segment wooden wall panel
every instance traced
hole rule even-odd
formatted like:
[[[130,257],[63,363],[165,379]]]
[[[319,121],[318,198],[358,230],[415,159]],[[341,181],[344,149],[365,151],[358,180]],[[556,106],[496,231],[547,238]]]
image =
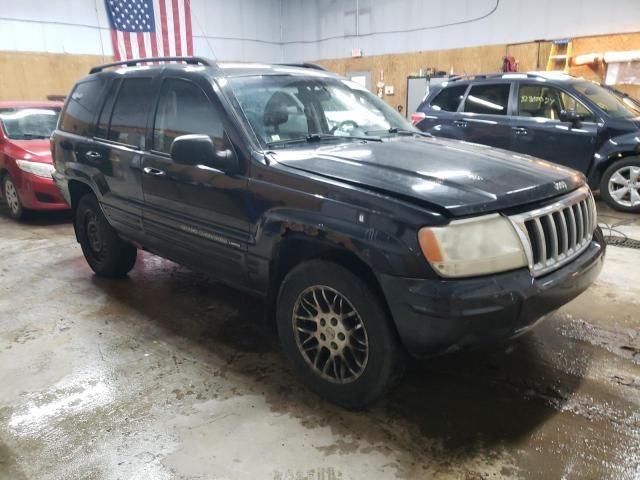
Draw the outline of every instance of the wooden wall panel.
[[[16,52],[0,52],[0,100],[44,100],[49,95],[67,95],[71,88],[78,79],[87,74],[92,66],[112,61],[112,57],[108,57],[89,55],[78,55]]]
[[[384,97],[385,101],[395,108],[400,104],[405,109],[406,97],[406,77],[412,75],[417,75],[420,69],[425,69],[429,67],[458,74],[491,73],[500,71],[503,57],[507,54],[514,55],[519,62],[520,71],[536,70],[537,65],[538,47],[537,43],[528,43],[511,45],[495,45],[432,51],[424,51],[402,54],[328,60],[322,60],[315,62],[324,66],[329,70],[343,75],[350,71],[371,71],[372,84],[373,88],[379,79],[380,71],[383,70],[385,84],[394,86],[396,95]],[[551,44],[543,41],[540,46],[540,63],[544,69]]]
[[[354,58],[347,58],[328,60],[321,60],[316,62],[337,73],[344,74],[349,71],[371,71],[373,88],[379,78],[380,70],[384,70],[385,84],[395,86],[396,95],[383,98],[394,108],[401,104],[404,110],[406,98],[406,77],[417,74],[420,68],[433,67],[439,70],[450,72],[452,67],[454,72],[458,74],[490,73],[499,72],[504,54],[513,55],[519,62],[519,71],[525,72],[545,69],[552,42],[544,41],[507,45],[495,45],[467,48]],[[575,38],[573,42],[573,55],[611,51],[640,50],[640,33]],[[596,66],[572,67],[571,74],[602,82],[606,73],[605,66],[601,64]],[[621,85],[618,88],[640,99],[640,85]]]

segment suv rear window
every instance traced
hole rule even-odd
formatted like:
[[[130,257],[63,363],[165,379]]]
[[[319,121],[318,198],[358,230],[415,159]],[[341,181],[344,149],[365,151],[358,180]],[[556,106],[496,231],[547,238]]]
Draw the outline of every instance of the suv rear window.
[[[459,86],[448,87],[444,88],[440,93],[435,96],[431,103],[431,107],[437,110],[452,112],[456,112],[467,88],[467,85],[457,85]]]
[[[498,115],[507,115],[507,110],[510,88],[510,84],[483,84],[479,85],[473,85],[466,98],[464,111],[472,113]]]
[[[98,78],[76,84],[68,100],[60,122],[60,129],[67,132],[83,136],[88,136],[98,108],[104,83],[104,79]]]

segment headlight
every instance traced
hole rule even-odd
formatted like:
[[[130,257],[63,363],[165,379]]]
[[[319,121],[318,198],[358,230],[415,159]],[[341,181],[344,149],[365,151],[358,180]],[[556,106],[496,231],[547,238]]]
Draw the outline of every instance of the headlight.
[[[513,225],[508,219],[497,214],[454,221],[443,227],[427,227],[420,229],[418,235],[419,243],[423,253],[436,272],[445,277],[461,277],[488,274],[520,268],[528,265],[523,245]]]
[[[16,161],[17,165],[21,170],[34,175],[41,177],[47,178],[51,178],[52,174],[55,170],[54,166],[50,164],[25,160],[18,159]]]

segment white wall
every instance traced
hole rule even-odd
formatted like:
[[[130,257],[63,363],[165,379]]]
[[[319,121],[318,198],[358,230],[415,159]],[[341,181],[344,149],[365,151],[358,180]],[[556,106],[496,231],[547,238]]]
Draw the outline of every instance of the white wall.
[[[640,0],[191,0],[195,54],[206,56],[226,60],[291,61],[349,57],[352,46],[362,48],[365,55],[370,55],[549,39],[640,30]],[[0,50],[112,55],[112,50],[103,0],[0,0]]]
[[[81,54],[112,55],[109,27],[103,0],[0,0],[0,50]],[[213,58],[212,49],[217,57],[222,60],[250,60],[281,61],[282,49],[280,42],[280,0],[191,0],[192,24],[194,39],[194,54]]]
[[[381,54],[485,45],[625,32],[640,30],[640,0],[314,0],[283,0],[283,56],[285,60],[339,58],[349,56],[353,47],[362,48],[366,56]],[[356,36],[356,6],[359,10],[358,21],[358,36]],[[418,30],[414,32],[394,33],[380,32]]]

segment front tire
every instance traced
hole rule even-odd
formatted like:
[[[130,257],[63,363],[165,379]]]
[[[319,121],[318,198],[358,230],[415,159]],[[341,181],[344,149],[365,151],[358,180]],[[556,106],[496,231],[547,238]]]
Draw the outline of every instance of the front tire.
[[[627,157],[615,162],[608,167],[603,174],[600,186],[600,194],[607,204],[612,208],[620,211],[636,213],[640,212],[640,157]]]
[[[315,260],[302,263],[293,269],[285,278],[280,289],[277,308],[277,324],[282,347],[295,372],[308,387],[321,396],[343,407],[354,409],[363,408],[375,401],[400,379],[404,371],[405,354],[386,310],[370,287],[350,271],[327,261]]]
[[[75,216],[75,227],[83,253],[91,269],[99,276],[110,278],[122,278],[132,269],[135,264],[137,253],[136,247],[122,240],[108,222],[99,205],[96,197],[92,194],[86,194],[79,201]]]
[[[7,173],[2,180],[2,190],[3,196],[8,207],[8,212],[11,218],[15,220],[21,220],[26,216],[26,212],[23,206],[17,189],[9,173]]]

